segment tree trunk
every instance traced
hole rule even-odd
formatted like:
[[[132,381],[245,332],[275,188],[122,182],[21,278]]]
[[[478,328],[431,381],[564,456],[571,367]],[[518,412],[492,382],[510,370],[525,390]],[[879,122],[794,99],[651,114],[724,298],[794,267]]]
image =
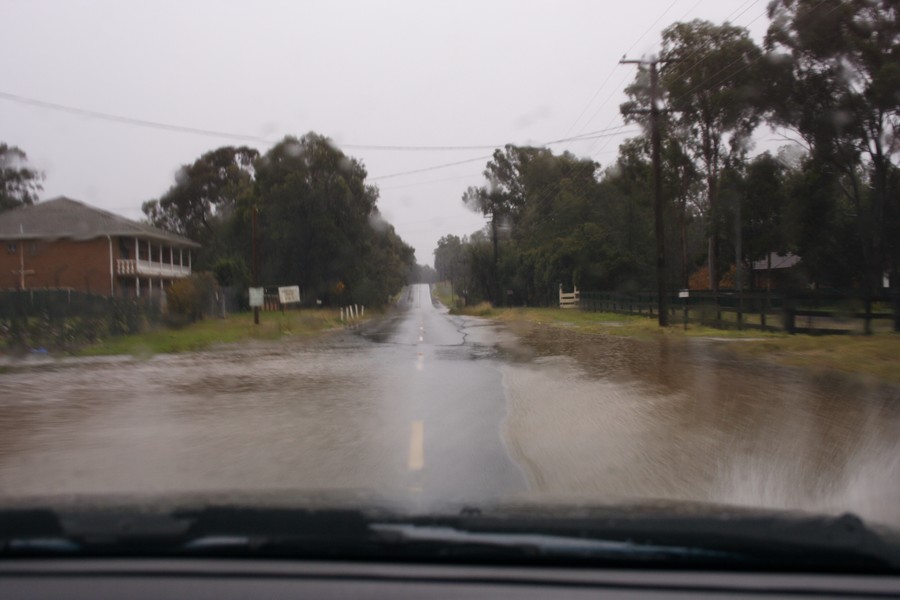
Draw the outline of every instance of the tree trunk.
[[[501,300],[498,261],[498,237],[496,217],[496,212],[493,212],[491,218],[492,242],[493,249],[492,272],[492,280],[491,293],[494,297],[491,299],[494,306],[500,306]]]
[[[679,221],[680,248],[681,252],[682,280],[682,289],[689,289],[689,274],[687,256],[686,221],[686,200],[682,200]]]
[[[710,289],[717,292],[719,288],[718,258],[719,252],[718,235],[717,231],[718,227],[718,222],[716,190],[717,184],[716,177],[710,173],[707,180],[708,186],[709,218],[710,232],[708,242],[708,259],[709,279]]]

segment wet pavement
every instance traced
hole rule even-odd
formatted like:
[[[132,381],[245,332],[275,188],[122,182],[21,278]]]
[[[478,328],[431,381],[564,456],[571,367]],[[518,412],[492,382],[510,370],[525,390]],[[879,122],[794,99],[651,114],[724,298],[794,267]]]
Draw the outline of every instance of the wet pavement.
[[[900,525],[900,389],[869,381],[736,361],[720,343],[703,340],[663,340],[647,342],[520,324],[508,327],[473,318],[452,316],[432,303],[427,285],[406,289],[400,305],[385,318],[316,340],[253,343],[190,354],[145,358],[67,359],[0,372],[0,497],[192,493],[213,496],[236,492],[275,494],[331,493],[339,496],[387,498],[419,511],[440,510],[442,506],[500,501],[565,501],[619,503],[648,500],[695,501],[834,512],[852,511],[875,521]]]

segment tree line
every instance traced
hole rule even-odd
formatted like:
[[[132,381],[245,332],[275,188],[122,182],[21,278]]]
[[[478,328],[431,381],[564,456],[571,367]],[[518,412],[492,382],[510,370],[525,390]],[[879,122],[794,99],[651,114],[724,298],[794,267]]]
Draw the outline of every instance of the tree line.
[[[247,147],[223,147],[209,152],[177,171],[175,184],[159,198],[145,202],[142,208],[151,224],[191,238],[201,244],[194,263],[195,269],[213,271],[220,284],[246,288],[251,284],[254,211],[255,211],[259,285],[298,285],[306,303],[382,305],[403,286],[416,270],[414,251],[382,217],[377,207],[378,188],[366,182],[367,173],[361,162],[340,152],[326,137],[311,132],[301,138],[287,136],[264,154]]]
[[[201,244],[193,259],[194,272],[212,272],[219,284],[244,290],[252,284],[253,229],[254,211],[257,221],[258,282],[261,286],[299,285],[305,303],[382,305],[410,279],[434,279],[433,270],[415,263],[414,251],[382,217],[377,207],[378,188],[366,182],[367,173],[361,162],[340,152],[327,138],[311,132],[300,138],[287,136],[264,154],[253,148],[228,146],[211,150],[177,171],[174,184],[161,196],[143,203],[142,210],[150,224],[186,237]],[[0,210],[36,203],[44,174],[28,166],[25,151],[0,143]]]
[[[665,202],[666,278],[668,289],[753,286],[748,270],[753,261],[764,261],[773,253],[792,253],[802,257],[794,285],[878,291],[887,277],[894,291],[900,283],[900,168],[900,26],[897,3],[889,0],[773,0],[768,7],[770,25],[761,48],[743,27],[697,20],[665,28],[658,60],[662,123],[662,178]],[[443,236],[435,249],[435,269],[468,301],[487,300],[496,304],[546,304],[554,302],[559,284],[597,290],[653,289],[656,265],[649,134],[622,143],[615,163],[605,168],[591,160],[545,149],[510,145],[496,151],[484,170],[485,184],[464,191],[462,202],[489,218],[488,227],[467,237]],[[649,70],[643,67],[625,91],[630,99],[620,108],[627,121],[645,122],[650,103]],[[752,156],[752,136],[760,126],[768,126],[787,142],[780,150]]]

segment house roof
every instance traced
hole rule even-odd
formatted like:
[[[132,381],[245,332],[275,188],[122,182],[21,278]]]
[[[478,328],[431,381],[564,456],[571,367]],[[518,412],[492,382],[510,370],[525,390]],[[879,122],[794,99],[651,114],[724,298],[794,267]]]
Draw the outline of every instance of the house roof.
[[[60,197],[53,199],[0,212],[0,240],[53,239],[71,239],[80,241],[109,236],[123,236],[154,240],[182,247],[201,247],[197,243],[183,237],[146,224],[140,223],[66,197]]]
[[[801,257],[790,253],[783,255],[776,253],[770,253],[772,270],[779,269],[787,269],[795,266],[801,262]],[[752,267],[753,271],[760,270],[768,270],[768,263],[767,259],[761,259],[763,260],[753,262]]]

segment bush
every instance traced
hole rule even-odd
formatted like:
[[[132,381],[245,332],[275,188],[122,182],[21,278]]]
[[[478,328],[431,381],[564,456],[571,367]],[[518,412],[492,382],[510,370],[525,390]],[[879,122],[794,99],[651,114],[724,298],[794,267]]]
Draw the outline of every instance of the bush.
[[[175,281],[166,291],[167,297],[167,306],[170,324],[181,325],[188,321],[194,322],[202,318],[212,310],[214,310],[217,285],[215,278],[209,273],[195,273],[189,277]]]
[[[225,287],[238,287],[245,288],[249,286],[251,278],[250,272],[243,260],[236,258],[229,257],[220,259],[213,265],[213,271],[216,279],[219,285]]]

